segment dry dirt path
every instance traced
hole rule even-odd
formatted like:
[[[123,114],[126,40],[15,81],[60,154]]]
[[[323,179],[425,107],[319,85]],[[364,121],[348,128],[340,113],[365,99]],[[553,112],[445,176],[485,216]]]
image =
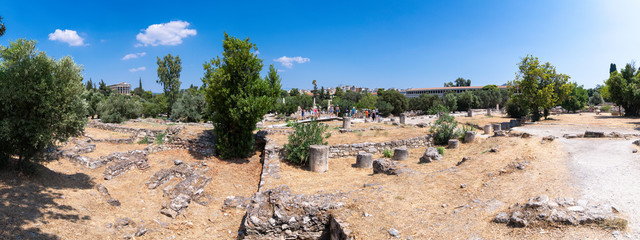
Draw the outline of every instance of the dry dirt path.
[[[638,131],[610,126],[598,126],[555,124],[534,124],[516,128],[515,130],[528,132],[535,135],[542,136],[555,135],[572,158],[568,163],[568,167],[573,174],[574,180],[573,184],[580,190],[584,199],[588,200],[613,204],[629,219],[629,233],[624,235],[615,235],[623,238],[640,239],[640,154],[632,153],[633,147],[632,143],[633,139],[629,140],[619,139],[588,139],[580,138],[570,139],[562,138],[562,134],[573,134],[582,133],[586,130],[592,130],[608,132],[616,131],[622,133],[640,133]]]

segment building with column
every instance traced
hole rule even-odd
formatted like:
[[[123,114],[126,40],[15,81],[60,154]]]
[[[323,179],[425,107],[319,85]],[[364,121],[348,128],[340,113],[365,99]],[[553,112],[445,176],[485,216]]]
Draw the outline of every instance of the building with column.
[[[121,83],[110,85],[108,85],[115,93],[127,95],[131,95],[131,85],[127,83],[121,82]]]
[[[464,86],[460,87],[447,87],[425,88],[411,88],[406,90],[405,94],[407,98],[415,98],[420,96],[420,95],[425,93],[437,95],[440,97],[449,92],[457,93],[461,93],[467,91],[472,91],[481,90],[484,86]],[[506,86],[496,86],[500,89],[506,89]]]

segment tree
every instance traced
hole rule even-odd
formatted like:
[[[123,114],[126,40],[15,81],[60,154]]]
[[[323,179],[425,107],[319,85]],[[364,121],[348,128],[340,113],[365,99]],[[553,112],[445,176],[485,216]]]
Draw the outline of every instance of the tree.
[[[101,79],[101,82],[99,84],[99,90],[102,95],[106,96],[110,96],[113,90],[109,87],[108,87],[104,81],[104,80]]]
[[[295,97],[300,95],[299,89],[297,88],[292,88],[289,93],[290,96]]]
[[[636,71],[635,67],[631,64],[627,64],[624,69],[621,69],[621,72],[615,72],[611,73],[610,78],[605,82],[606,86],[602,89],[607,89],[610,100],[619,106],[623,107],[625,111],[625,116],[640,116],[640,71]]]
[[[453,82],[446,83],[445,82],[444,87],[454,87],[469,86],[471,85],[471,81],[470,79],[466,79],[459,77]]]
[[[144,88],[143,90],[142,85],[141,78],[139,78],[139,86],[133,90],[133,94],[138,96],[142,97],[144,93]]]
[[[142,104],[136,101],[130,96],[119,94],[115,94],[110,96],[104,101],[100,102],[97,109],[100,115],[101,122],[110,123],[120,123],[132,119],[140,117],[142,113]]]
[[[375,109],[377,101],[377,97],[370,93],[367,93],[360,99],[356,105],[357,108],[362,109]]]
[[[424,113],[428,113],[429,110],[438,105],[442,104],[442,102],[438,96],[436,95],[425,93],[426,94],[422,94],[418,97],[409,99],[408,104],[408,109],[411,110],[417,111],[421,111]]]
[[[349,90],[347,90],[341,97],[341,99],[346,100],[348,100],[355,103],[359,102],[362,97],[363,96],[359,93]]]
[[[6,30],[5,24],[3,23],[2,22],[2,17],[0,17],[0,37],[3,36]]]
[[[318,90],[317,89],[317,81],[315,80],[312,81],[313,87],[313,99],[317,101]]]
[[[204,95],[197,92],[191,92],[187,91],[180,96],[175,103],[171,115],[170,114],[171,119],[183,122],[199,122],[202,118],[202,113],[205,108],[205,100]]]
[[[21,167],[27,166],[32,161],[44,160],[40,157],[46,148],[51,147],[58,143],[67,141],[69,137],[81,136],[88,119],[86,105],[81,96],[84,89],[82,81],[82,67],[77,65],[70,57],[63,57],[57,61],[47,56],[45,52],[36,51],[36,41],[20,39],[10,43],[9,47],[0,46],[0,160],[5,160],[17,155]]]
[[[617,68],[615,63],[611,63],[610,66],[609,74],[610,72],[610,74],[614,72],[617,72]]]
[[[394,109],[393,105],[392,105],[389,103],[381,100],[381,98],[378,98],[378,100],[376,104],[376,107],[379,111],[380,115],[384,116],[382,117],[387,117],[391,114]]]
[[[543,110],[545,119],[548,115],[549,109],[556,106],[560,103],[563,102],[571,91],[572,86],[568,81],[570,77],[565,74],[556,73],[556,68],[549,63],[541,64],[537,57],[527,55],[518,65],[519,69],[514,80],[509,82],[509,89],[514,93],[512,96],[513,103],[521,106],[520,109],[528,109],[532,114],[532,120],[536,121],[540,119],[541,115],[540,111]]]
[[[340,87],[336,87],[334,94],[335,97],[343,97],[341,96],[345,93],[344,92]]]
[[[91,78],[90,78],[86,85],[86,90],[93,90],[94,88],[94,86]]]
[[[322,86],[320,92],[319,91],[319,96],[320,100],[330,99],[326,96],[326,94],[324,86]]]
[[[457,94],[457,100],[458,110],[463,111],[467,111],[480,105],[480,98],[470,91],[466,91],[461,93]]]
[[[276,70],[273,64],[271,64],[269,68],[269,70],[265,79],[269,84],[269,89],[271,92],[267,94],[276,98],[280,95],[281,89],[281,79]]]
[[[182,69],[181,64],[181,60],[179,56],[173,57],[170,53],[162,58],[157,57],[157,61],[158,67],[157,71],[158,79],[156,82],[161,84],[168,101],[168,113],[171,113],[173,105],[178,97],[179,92],[181,83],[180,78],[180,74]]]
[[[216,152],[223,158],[246,157],[254,150],[254,139],[253,132],[257,123],[272,107],[280,93],[280,89],[272,89],[280,86],[279,77],[272,80],[278,79],[278,83],[274,84],[260,78],[260,72],[263,66],[262,61],[253,51],[257,50],[256,44],[250,42],[248,38],[244,40],[232,37],[225,33],[223,43],[223,58],[218,57],[204,64],[205,75],[202,80],[207,87],[205,95],[209,110],[212,114],[212,120],[216,137]]]
[[[100,113],[96,110],[98,110],[98,106],[100,102],[104,100],[104,96],[100,93],[94,89],[90,90],[83,91],[82,98],[86,101],[87,105],[87,112],[88,116],[92,118],[92,119],[97,115]]]
[[[458,107],[457,102],[457,98],[456,94],[452,92],[448,92],[443,96],[444,106],[451,111],[453,111],[457,109]]]
[[[570,111],[575,112],[582,109],[585,105],[587,102],[588,98],[588,94],[586,89],[581,85],[582,86],[577,86],[577,83],[573,83],[572,91],[565,101],[562,102],[562,107],[567,110]]]
[[[408,107],[408,103],[406,97],[402,94],[399,92],[395,90],[378,90],[378,95],[379,99],[392,105],[394,109],[390,112],[396,116],[406,111]]]
[[[600,104],[604,103],[604,101],[601,95],[598,91],[597,91],[593,93],[593,94],[589,99],[588,104],[594,106],[600,105]]]

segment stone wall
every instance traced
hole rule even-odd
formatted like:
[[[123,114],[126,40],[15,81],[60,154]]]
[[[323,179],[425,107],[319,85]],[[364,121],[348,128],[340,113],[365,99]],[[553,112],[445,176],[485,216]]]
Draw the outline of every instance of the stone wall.
[[[146,136],[150,138],[155,138],[156,135],[164,132],[164,130],[154,130],[141,128],[137,128],[125,127],[118,124],[108,123],[103,123],[96,120],[90,120],[86,126],[87,127],[96,128],[109,131],[124,133],[133,134],[135,138],[142,138]]]
[[[280,161],[282,148],[269,138],[266,136],[271,133],[267,131],[261,130],[256,135],[256,144],[260,145],[264,144],[264,148],[261,160],[263,164],[260,181],[258,187],[258,191],[263,191],[263,186],[271,180],[280,178],[279,171],[280,173]]]
[[[373,143],[357,143],[351,144],[329,145],[329,158],[336,158],[350,156],[355,156],[361,151],[374,154],[383,152],[386,148],[392,150],[393,148],[405,146],[408,148],[417,148],[427,146],[432,146],[433,139],[431,135],[422,136],[406,139],[387,141],[389,142]]]

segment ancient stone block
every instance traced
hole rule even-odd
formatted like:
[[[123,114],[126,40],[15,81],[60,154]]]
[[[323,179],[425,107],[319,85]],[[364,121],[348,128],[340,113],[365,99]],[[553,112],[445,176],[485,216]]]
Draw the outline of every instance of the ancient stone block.
[[[343,124],[342,128],[345,129],[350,129],[351,127],[351,118],[347,117],[344,117],[343,120]]]
[[[490,135],[492,132],[492,125],[488,124],[486,126],[485,124],[483,131],[484,129],[484,134],[486,135]]]
[[[358,153],[356,160],[356,168],[372,168],[372,154],[368,153]]]
[[[459,144],[459,140],[457,139],[449,139],[448,142],[448,147],[446,147],[450,149],[454,149],[458,148]]]
[[[605,132],[591,131],[585,131],[584,136],[586,138],[603,138],[605,136],[604,133]]]
[[[492,127],[494,132],[497,131],[498,131],[502,130],[501,125],[502,124],[493,124]]]
[[[436,160],[440,161],[442,159],[442,155],[440,155],[437,149],[433,147],[428,147],[425,151],[423,155],[420,159],[420,163],[429,163]]]
[[[464,142],[466,143],[470,143],[474,142],[476,134],[476,132],[472,131],[468,131],[466,132],[465,133]]]
[[[389,175],[397,175],[403,172],[404,171],[400,170],[397,162],[386,159],[378,159],[374,160],[372,165],[374,174],[383,173]]]
[[[406,116],[403,112],[401,115],[400,113],[399,119],[399,123],[402,124],[406,124]]]
[[[501,130],[509,130],[510,128],[510,122],[502,122],[501,125]]]
[[[325,145],[311,145],[309,151],[309,167],[311,171],[320,173],[328,171],[328,158],[329,146]]]
[[[409,155],[409,153],[406,147],[401,147],[399,148],[395,148],[394,151],[393,160],[399,161],[408,159]]]

